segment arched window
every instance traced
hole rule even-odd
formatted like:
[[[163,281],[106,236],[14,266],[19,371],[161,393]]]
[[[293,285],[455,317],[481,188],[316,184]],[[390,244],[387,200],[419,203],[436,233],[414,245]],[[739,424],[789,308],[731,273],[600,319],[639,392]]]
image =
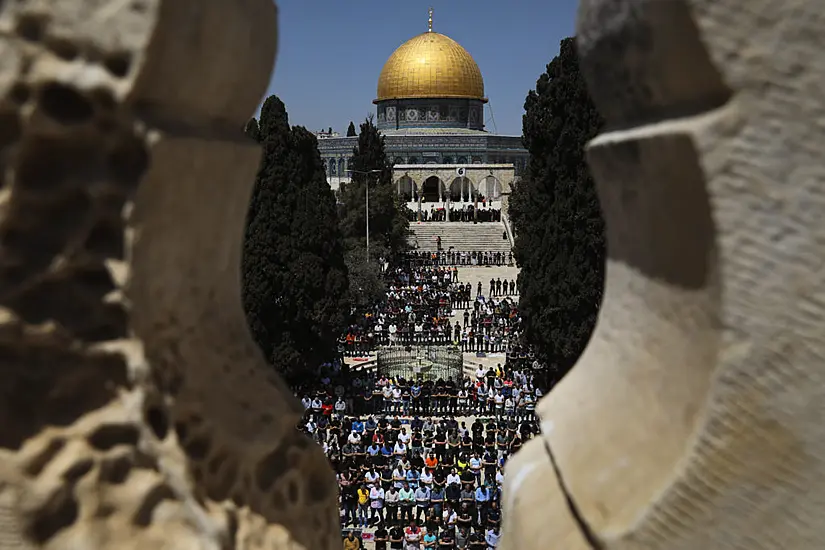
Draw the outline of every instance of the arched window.
[[[346,175],[346,163],[345,159],[341,158],[338,161],[338,170],[339,174],[343,176]]]
[[[443,157],[442,162],[444,164],[453,164],[453,157],[448,156],[444,156],[446,157]]]
[[[461,156],[462,157],[458,157],[458,159],[457,163],[460,164],[467,164],[467,157]]]
[[[337,174],[337,165],[335,159],[329,159],[328,164],[328,175],[331,176],[336,176]]]
[[[403,158],[399,157],[395,157],[393,161],[393,165],[400,164],[404,164],[404,162]]]
[[[417,157],[410,157],[408,163],[409,164],[418,164],[418,160]]]

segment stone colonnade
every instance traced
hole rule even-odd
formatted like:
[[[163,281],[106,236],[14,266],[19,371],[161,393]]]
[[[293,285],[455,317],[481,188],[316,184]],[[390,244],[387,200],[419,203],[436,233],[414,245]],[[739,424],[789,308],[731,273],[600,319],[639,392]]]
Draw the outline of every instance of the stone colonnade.
[[[508,198],[515,180],[515,170],[511,164],[495,165],[486,164],[461,166],[451,165],[393,165],[393,181],[399,194],[403,193],[403,185],[413,186],[417,196],[418,219],[421,220],[422,204],[422,197],[424,193],[424,185],[427,180],[434,177],[439,180],[439,187],[438,194],[441,202],[445,203],[448,222],[451,203],[452,187],[458,183],[462,202],[473,202],[477,209],[478,204],[477,195],[481,191],[483,183],[490,177],[494,178],[500,187],[502,207],[502,212],[506,213]]]

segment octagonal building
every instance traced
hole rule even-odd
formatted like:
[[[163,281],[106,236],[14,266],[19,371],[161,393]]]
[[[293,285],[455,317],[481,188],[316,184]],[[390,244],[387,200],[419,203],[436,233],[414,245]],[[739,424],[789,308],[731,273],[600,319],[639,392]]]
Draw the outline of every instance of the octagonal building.
[[[528,156],[520,136],[497,135],[485,131],[484,107],[487,102],[481,70],[470,54],[459,44],[448,36],[432,31],[432,11],[427,31],[406,41],[391,54],[379,75],[375,100],[377,126],[385,138],[386,154],[393,164],[394,178],[400,194],[407,195],[411,208],[421,208],[421,203],[438,204],[473,201],[481,197],[490,205],[497,203],[525,168]],[[318,132],[318,146],[325,163],[329,183],[335,189],[349,181],[349,160],[358,137],[343,137],[325,132]]]

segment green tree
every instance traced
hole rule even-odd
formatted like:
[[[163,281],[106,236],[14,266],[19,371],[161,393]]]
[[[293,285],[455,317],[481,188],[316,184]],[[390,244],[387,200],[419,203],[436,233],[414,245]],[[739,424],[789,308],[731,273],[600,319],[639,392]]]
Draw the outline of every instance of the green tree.
[[[243,303],[254,338],[270,362],[284,374],[288,382],[296,383],[321,363],[336,356],[337,338],[344,328],[348,307],[348,282],[342,242],[333,194],[329,187],[314,135],[302,127],[290,128],[284,104],[274,95],[264,102],[260,117],[258,138],[264,150],[248,213],[242,263]]]
[[[384,139],[369,117],[360,127],[357,145],[354,149],[350,164],[352,171],[351,183],[343,184],[340,191],[340,197],[342,205],[341,226],[347,249],[351,251],[358,249],[365,241],[366,227],[365,188],[369,186],[369,227],[371,260],[382,257],[390,260],[397,257],[407,249],[406,239],[409,225],[408,220],[403,211],[405,207],[395,192],[392,182],[392,169],[385,153]]]
[[[348,127],[346,136],[349,137],[353,137],[357,136],[357,134],[355,126],[353,122],[351,120]]]
[[[594,329],[603,291],[605,258],[604,225],[594,184],[585,161],[584,148],[602,126],[602,121],[589,96],[579,68],[574,38],[567,38],[561,42],[559,55],[553,59],[526,98],[523,122],[523,141],[531,156],[526,173],[511,195],[509,212],[515,231],[515,256],[521,268],[519,277],[520,307],[524,316],[527,341],[548,364],[548,383],[555,383],[573,366],[585,347]]]

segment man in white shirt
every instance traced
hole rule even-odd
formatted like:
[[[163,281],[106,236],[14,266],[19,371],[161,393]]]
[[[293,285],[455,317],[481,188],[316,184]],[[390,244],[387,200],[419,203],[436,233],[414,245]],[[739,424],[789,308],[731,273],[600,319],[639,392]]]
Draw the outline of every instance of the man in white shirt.
[[[366,472],[364,477],[367,487],[373,487],[378,482],[379,476],[374,467]]]
[[[401,398],[402,394],[401,389],[397,386],[392,387],[392,402],[393,410],[398,414],[401,410]]]
[[[405,427],[402,427],[398,435],[398,441],[406,445],[408,445],[410,440],[410,434],[406,429]]]
[[[407,445],[400,441],[397,441],[395,445],[393,450],[393,454],[397,456],[405,456],[407,452]]]
[[[313,411],[320,414],[323,404],[322,400],[318,397],[316,397],[312,400],[311,405],[311,407]]]
[[[348,443],[350,443],[356,445],[360,445],[361,441],[361,435],[354,431],[352,431],[349,435],[347,439]]]
[[[305,395],[302,399],[302,404],[305,410],[307,410],[311,408],[312,404],[312,399],[307,395]]]
[[[483,367],[483,366],[479,365],[475,372],[476,377],[478,381],[483,381],[486,375],[486,371]]]

